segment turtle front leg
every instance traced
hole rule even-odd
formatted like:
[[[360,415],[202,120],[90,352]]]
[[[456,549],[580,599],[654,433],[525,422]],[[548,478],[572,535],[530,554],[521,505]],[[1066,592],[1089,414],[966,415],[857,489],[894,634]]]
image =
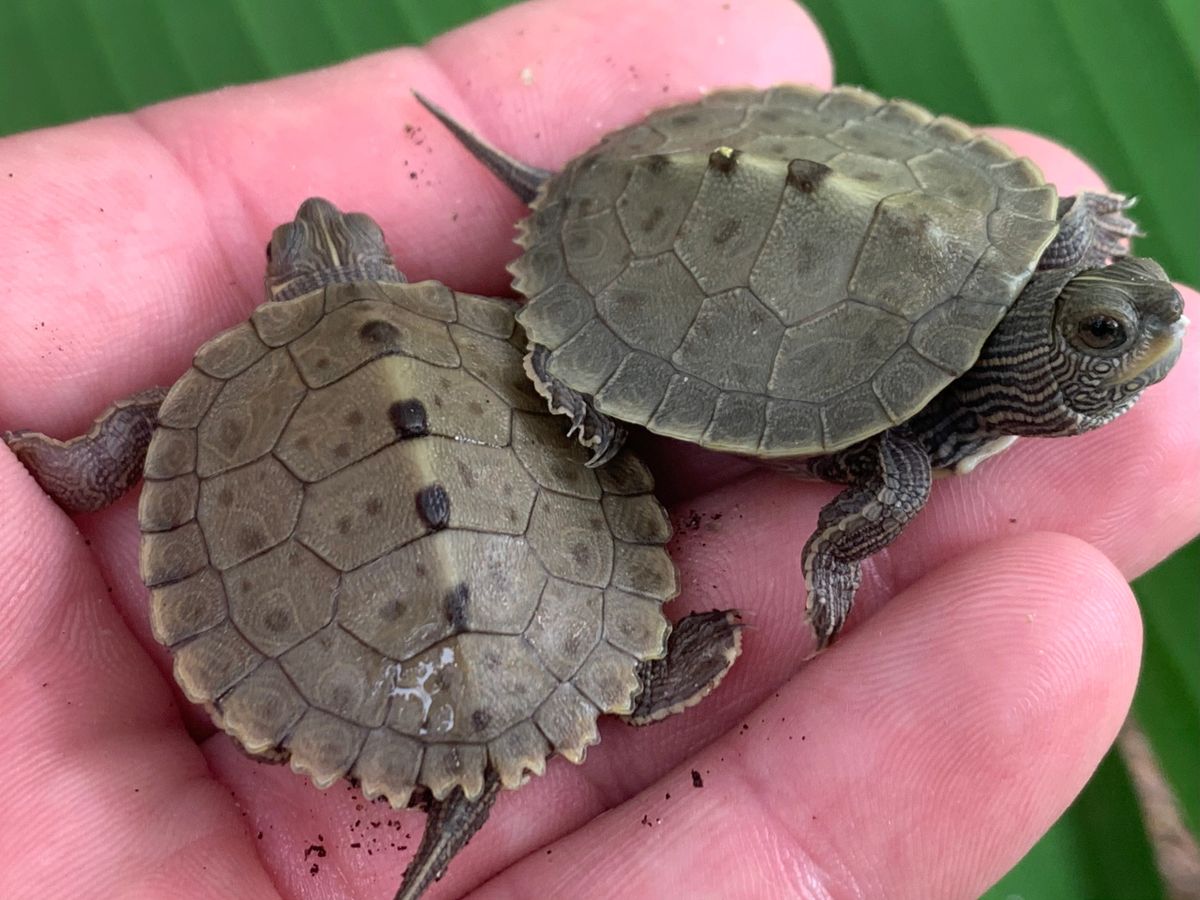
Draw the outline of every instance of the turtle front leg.
[[[667,652],[663,658],[641,662],[637,672],[643,691],[635,698],[633,711],[623,718],[631,725],[645,725],[682,711],[698,702],[718,686],[740,653],[742,624],[736,610],[716,611],[692,614],[682,619],[673,629],[668,639]]]
[[[86,434],[63,442],[37,432],[22,430],[3,433],[3,440],[30,472],[41,487],[60,507],[69,512],[87,512],[99,510],[111,504],[141,478],[148,446],[156,424],[158,410],[168,390],[157,386],[115,403],[104,411]]]
[[[427,806],[427,820],[421,842],[415,855],[406,868],[394,900],[415,900],[433,883],[441,878],[454,856],[463,849],[487,819],[501,787],[500,779],[494,770],[489,770],[485,776],[483,791],[475,800],[468,799],[460,788],[456,787],[444,800],[430,800]]]
[[[621,448],[626,438],[626,430],[610,418],[595,410],[592,398],[570,388],[549,373],[547,366],[549,351],[543,346],[534,344],[525,358],[525,368],[538,393],[545,398],[552,413],[569,416],[572,424],[567,437],[578,434],[578,442],[594,451],[586,466],[599,467],[611,460]]]
[[[849,613],[862,576],[861,561],[891,543],[922,508],[928,500],[933,476],[927,450],[909,433],[894,428],[839,453],[813,460],[810,471],[821,479],[849,485],[820,511],[817,528],[804,547],[802,562],[807,591],[806,616],[816,636],[818,650],[825,648],[837,636]]]
[[[1038,265],[1039,269],[1065,269],[1073,272],[1105,265],[1114,257],[1121,257],[1128,254],[1127,240],[1139,233],[1136,223],[1123,214],[1137,201],[1118,194],[1083,192],[1079,194],[1059,200],[1059,232],[1044,252]]]

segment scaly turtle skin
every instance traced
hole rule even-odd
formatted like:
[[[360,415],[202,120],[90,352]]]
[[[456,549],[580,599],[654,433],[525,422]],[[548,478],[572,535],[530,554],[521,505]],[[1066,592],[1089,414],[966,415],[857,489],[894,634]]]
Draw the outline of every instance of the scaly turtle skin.
[[[864,558],[887,545],[923,507],[935,471],[965,472],[1021,435],[1074,435],[1100,426],[1129,409],[1144,388],[1165,376],[1178,356],[1185,324],[1180,297],[1156,262],[1126,257],[1126,240],[1136,232],[1124,197],[1087,193],[1061,200],[1032,163],[958,121],[854,88],[719,91],[693,103],[666,108],[601,140],[555,174],[524,165],[489,146],[430,103],[421,102],[533,209],[519,230],[525,253],[511,265],[515,285],[530,301],[517,317],[531,340],[526,368],[552,410],[567,415],[598,465],[620,446],[624,423],[848,486],[824,511],[803,552],[808,617],[821,647],[836,635],[850,609]]]
[[[596,718],[612,712],[640,725],[682,710],[715,688],[740,650],[739,626],[732,612],[690,615],[672,632],[661,605],[677,593],[676,572],[663,546],[671,530],[645,467],[627,452],[603,470],[587,469],[585,449],[567,438],[521,371],[525,341],[508,302],[453,292],[435,281],[409,285],[395,268],[377,225],[363,214],[342,214],[324,200],[309,199],[291,223],[277,228],[268,249],[268,301],[245,322],[208,341],[170,392],[154,389],[111,407],[87,435],[64,443],[28,431],[5,435],[10,446],[65,508],[97,508],[116,498],[143,473],[141,567],[155,636],[173,651],[175,676],[190,700],[207,706],[215,722],[252,753],[285,760],[322,788],[345,776],[398,807],[420,802],[430,811],[429,826],[398,897],[417,897],[483,823],[500,787],[516,788],[555,751],[576,763],[597,739]]]

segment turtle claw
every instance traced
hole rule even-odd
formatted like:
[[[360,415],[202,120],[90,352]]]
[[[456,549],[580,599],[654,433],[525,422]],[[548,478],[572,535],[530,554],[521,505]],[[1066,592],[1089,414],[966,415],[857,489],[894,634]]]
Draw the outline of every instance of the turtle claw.
[[[612,459],[624,444],[626,433],[625,429],[610,418],[594,409],[592,398],[568,387],[548,372],[546,365],[550,353],[544,346],[534,344],[525,358],[524,366],[539,395],[546,399],[550,413],[568,416],[572,422],[565,436],[577,439],[579,443],[593,451],[585,465],[590,468],[602,466]]]

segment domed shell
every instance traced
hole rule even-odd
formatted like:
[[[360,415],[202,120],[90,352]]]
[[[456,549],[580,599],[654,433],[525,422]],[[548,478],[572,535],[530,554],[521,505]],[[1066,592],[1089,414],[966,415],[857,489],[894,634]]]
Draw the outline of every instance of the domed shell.
[[[176,677],[190,700],[207,704],[219,724],[253,753],[285,756],[320,787],[351,775],[366,793],[403,807],[417,785],[443,799],[456,785],[476,798],[490,766],[512,788],[556,751],[577,762],[595,740],[598,714],[630,712],[638,661],[662,657],[668,626],[660,606],[677,592],[676,572],[664,548],[671,530],[645,467],[628,453],[601,473],[585,468],[586,450],[567,439],[524,375],[520,358],[525,341],[504,301],[454,293],[437,283],[333,285],[298,299],[265,304],[248,321],[207,342],[165,400],[147,459],[140,507],[142,576],[150,589],[154,635],[173,651]]]
[[[721,450],[763,457],[805,456],[835,451],[906,420],[973,364],[984,342],[1029,278],[1056,229],[1057,195],[1032,163],[957,121],[850,87],[826,92],[787,85],[765,91],[724,91],[658,112],[605,138],[547,182],[522,228],[523,255],[511,266],[516,285],[531,301],[517,316],[532,341],[550,349],[548,371],[573,389],[593,396],[598,411],[666,435]]]

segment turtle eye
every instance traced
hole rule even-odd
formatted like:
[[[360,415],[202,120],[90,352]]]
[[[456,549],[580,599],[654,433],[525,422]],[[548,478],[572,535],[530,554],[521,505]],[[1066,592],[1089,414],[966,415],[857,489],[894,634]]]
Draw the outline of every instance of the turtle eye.
[[[266,258],[268,262],[271,262],[273,257],[272,250],[272,242],[268,242],[266,246]]]
[[[1127,339],[1127,334],[1124,325],[1117,319],[1110,316],[1099,315],[1091,317],[1080,322],[1079,327],[1079,337],[1086,346],[1099,350],[1111,350],[1124,344]]]

